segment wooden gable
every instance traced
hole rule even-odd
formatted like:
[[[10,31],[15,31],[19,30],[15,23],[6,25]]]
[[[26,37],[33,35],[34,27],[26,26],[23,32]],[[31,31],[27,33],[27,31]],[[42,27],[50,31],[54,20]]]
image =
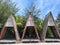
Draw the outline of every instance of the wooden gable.
[[[10,16],[9,17],[6,23],[5,22],[5,27],[14,27],[14,25],[13,20],[15,22],[14,17],[12,15]],[[15,24],[15,25],[16,25],[17,24]]]
[[[26,23],[26,26],[35,26],[34,21],[32,15],[29,15],[29,17]]]
[[[51,26],[55,26],[55,24],[52,17],[50,16],[48,20],[48,24],[46,25]]]

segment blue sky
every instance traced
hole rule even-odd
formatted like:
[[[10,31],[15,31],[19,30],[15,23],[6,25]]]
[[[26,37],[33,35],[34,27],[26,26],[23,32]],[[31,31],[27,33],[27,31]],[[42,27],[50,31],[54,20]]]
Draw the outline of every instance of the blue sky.
[[[60,0],[11,0],[16,3],[17,7],[20,9],[17,13],[18,15],[22,15],[23,13],[23,9],[25,9],[27,7],[33,2],[35,3],[35,5],[41,9],[41,13],[40,18],[44,19],[45,15],[50,11],[52,12],[54,18],[56,19],[57,16],[60,11]]]

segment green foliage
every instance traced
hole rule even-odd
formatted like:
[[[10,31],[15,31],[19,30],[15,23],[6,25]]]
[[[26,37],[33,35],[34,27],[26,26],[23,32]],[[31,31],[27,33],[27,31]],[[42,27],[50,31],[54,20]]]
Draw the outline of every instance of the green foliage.
[[[44,20],[40,19],[35,23],[37,28],[40,35],[42,34],[43,24]]]
[[[22,25],[23,21],[23,20],[22,16],[16,15],[18,16],[14,16],[16,17],[16,22],[18,26]]]
[[[27,18],[30,13],[31,13],[34,18],[34,19],[38,19],[39,15],[40,17],[40,12],[41,12],[40,8],[36,8],[36,6],[33,2],[30,6],[24,9],[25,14],[25,18]]]
[[[16,7],[16,4],[14,2],[12,2],[12,0],[0,0],[0,31],[1,31],[1,29],[5,23],[9,15],[11,15],[12,14],[13,16],[15,16],[15,14],[17,13],[18,10],[18,8]],[[10,30],[9,30],[10,31]],[[11,32],[10,33],[11,33]]]
[[[21,37],[23,30],[25,26],[25,21],[23,17],[24,16],[16,15],[15,18],[16,18],[16,22],[19,34],[20,34],[20,38]]]
[[[1,22],[0,23],[4,24],[9,14],[10,16],[10,14],[15,15],[17,13],[18,9],[17,7],[16,9],[16,5],[14,3],[13,4],[11,0],[0,0],[0,20]],[[1,21],[2,20],[4,21]]]
[[[16,20],[17,27],[20,34],[20,36],[21,36],[26,23],[29,13],[31,12],[32,15],[34,19],[34,21],[38,30],[38,31],[40,35],[43,27],[43,23],[45,21],[39,18],[41,10],[39,9],[41,8],[36,8],[36,6],[33,2],[30,6],[30,7],[25,8],[24,13],[25,11],[25,16],[15,15],[16,14],[18,10],[18,8],[17,8],[15,3],[11,2],[11,0],[0,0],[0,27],[4,24],[8,16],[8,15],[13,14],[11,15],[15,16]],[[31,33],[31,35],[35,36],[34,32],[33,31],[29,31],[33,29],[29,28],[31,29],[27,32],[30,33]],[[10,32],[14,33],[13,32],[13,31],[8,31],[7,34],[9,32],[8,36],[8,38],[11,33]],[[58,20],[60,20],[60,14],[58,17]],[[49,34],[52,32],[50,32],[49,30]],[[1,20],[2,20],[2,21],[1,22]],[[8,30],[9,30],[9,29],[8,28]],[[12,28],[12,30],[13,30],[13,29]],[[1,31],[1,30],[0,29],[0,31]],[[51,35],[52,35],[53,34],[51,34]],[[48,35],[48,36],[49,36],[49,35]]]
[[[51,27],[48,27],[46,35],[47,38],[54,38],[55,36],[53,32]]]
[[[59,12],[57,19],[58,20],[60,21],[60,14]]]
[[[57,25],[60,33],[60,13],[58,13],[57,20]]]

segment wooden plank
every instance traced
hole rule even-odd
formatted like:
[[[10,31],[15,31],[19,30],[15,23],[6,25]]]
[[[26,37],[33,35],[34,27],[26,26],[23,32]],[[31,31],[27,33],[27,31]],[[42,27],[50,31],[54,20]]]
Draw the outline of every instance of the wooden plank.
[[[14,19],[12,19],[13,17],[11,16],[13,15],[9,16],[7,22],[5,23],[5,27],[14,27],[13,22]],[[15,22],[15,21],[14,20],[14,22]]]
[[[29,15],[28,19],[26,23],[26,26],[35,26],[34,21],[32,15]]]
[[[60,39],[43,39],[46,41],[59,41],[60,43]]]
[[[37,39],[24,39],[21,41],[40,41]]]
[[[21,41],[41,41],[38,39],[24,39]],[[0,40],[0,42],[16,42],[16,40]]]
[[[51,26],[55,26],[54,22],[51,16],[48,20],[48,24],[46,25]]]
[[[2,42],[16,42],[16,40],[0,40],[0,44]]]

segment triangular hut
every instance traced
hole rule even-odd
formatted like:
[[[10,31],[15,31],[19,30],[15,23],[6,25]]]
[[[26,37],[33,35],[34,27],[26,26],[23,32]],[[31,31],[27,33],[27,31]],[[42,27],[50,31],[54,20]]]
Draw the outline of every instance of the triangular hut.
[[[34,30],[36,34],[36,35],[40,42],[40,38],[36,27],[34,23],[33,16],[30,14],[27,20],[24,30],[23,29],[22,40],[24,37],[28,26],[29,29],[29,27],[34,28]]]
[[[42,32],[41,40],[44,42],[46,37],[46,34],[48,30],[47,31],[48,27],[50,27],[55,37],[58,38],[60,37],[59,35],[59,31],[58,30],[55,22],[51,12],[49,12],[46,16],[44,22],[44,24]]]
[[[5,29],[8,27],[13,27],[14,29],[16,40],[17,43],[20,39],[19,36],[17,29],[16,23],[14,17],[11,15],[9,15],[7,20],[5,24],[4,25],[4,26],[1,31],[0,38],[1,40],[3,38],[7,30]]]

